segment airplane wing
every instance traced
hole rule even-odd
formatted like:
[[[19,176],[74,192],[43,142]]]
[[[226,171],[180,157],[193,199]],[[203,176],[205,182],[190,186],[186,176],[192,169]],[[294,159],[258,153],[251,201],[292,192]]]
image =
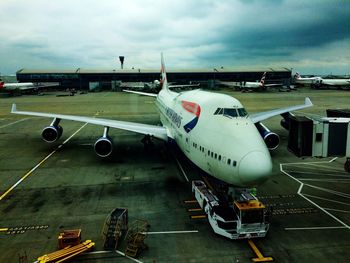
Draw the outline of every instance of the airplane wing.
[[[264,87],[274,87],[283,86],[283,84],[281,83],[279,84],[264,84]]]
[[[264,112],[262,112],[250,115],[250,119],[251,119],[253,123],[256,123],[272,117],[278,115],[288,112],[297,110],[313,106],[312,102],[311,101],[307,96],[305,99],[305,103],[301,105],[291,106]]]
[[[199,82],[198,84],[190,84],[174,85],[170,85],[167,87],[172,88],[183,88],[196,87],[200,87],[200,86]]]
[[[16,104],[12,105],[11,113],[25,115],[35,116],[42,117],[55,118],[65,120],[69,120],[87,123],[98,125],[125,130],[147,135],[150,135],[165,141],[169,140],[168,139],[168,133],[166,128],[161,126],[151,125],[124,121],[120,121],[108,119],[97,118],[81,116],[67,115],[50,113],[46,113],[25,111],[17,111]]]
[[[137,94],[147,96],[153,97],[157,97],[157,94],[153,93],[140,92],[131,90],[122,90],[125,92]]]

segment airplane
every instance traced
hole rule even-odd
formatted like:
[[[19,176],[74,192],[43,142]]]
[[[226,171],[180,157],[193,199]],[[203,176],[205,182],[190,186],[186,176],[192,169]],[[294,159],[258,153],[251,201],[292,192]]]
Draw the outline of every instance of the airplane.
[[[32,91],[37,91],[41,88],[44,88],[59,85],[56,83],[51,83],[39,84],[30,82],[12,83],[6,83],[0,80],[0,92],[8,92],[13,94],[16,92],[20,92],[18,93]]]
[[[281,87],[283,86],[282,83],[278,84],[265,84],[266,72],[264,72],[260,81],[258,82],[252,82],[244,81],[238,82],[220,81],[220,85],[221,84],[229,86],[233,86],[240,90],[246,91],[249,90],[257,90],[262,91],[260,90],[265,90],[270,87]]]
[[[297,71],[296,74],[294,76],[294,82],[295,84],[306,85],[311,85],[315,83],[317,83],[315,82],[319,80],[322,78],[318,77],[307,77],[305,78],[301,77],[301,76]]]
[[[135,82],[130,83],[126,82],[121,84],[121,87],[126,88],[136,89],[141,90],[153,92],[159,92],[159,91],[161,88],[161,84],[159,80],[155,80],[152,82],[147,82],[133,83]],[[182,84],[180,85],[170,84],[167,86],[171,89],[175,89],[194,88],[199,88],[200,84],[199,83],[197,84]]]
[[[113,150],[112,140],[108,135],[109,128],[116,128],[142,134],[149,138],[156,138],[171,143],[175,143],[192,162],[208,174],[232,186],[243,187],[257,186],[269,178],[272,171],[272,161],[269,151],[278,147],[279,143],[279,136],[268,129],[260,122],[271,117],[282,114],[287,115],[292,111],[306,108],[313,105],[309,98],[305,98],[305,104],[292,106],[248,115],[241,102],[229,95],[205,91],[199,89],[177,93],[169,89],[163,56],[161,54],[161,91],[157,94],[134,91],[127,91],[136,94],[154,97],[156,101],[155,103],[160,115],[161,126],[90,117],[26,111],[17,111],[16,103],[12,105],[11,113],[43,117],[53,118],[51,124],[43,129],[42,134],[44,141],[51,143],[59,139],[64,129],[59,124],[61,120],[68,120],[104,126],[103,135],[94,142],[94,150],[99,157],[109,157]]]
[[[297,84],[307,84],[313,86],[317,88],[324,86],[332,86],[341,87],[350,86],[350,79],[325,79],[321,77],[316,77],[302,78],[298,72],[296,72],[296,73],[294,76],[294,82]]]
[[[35,88],[34,84],[30,82],[16,83],[6,83],[2,81],[0,83],[0,89],[3,89],[8,91],[13,90],[26,90],[33,89]]]

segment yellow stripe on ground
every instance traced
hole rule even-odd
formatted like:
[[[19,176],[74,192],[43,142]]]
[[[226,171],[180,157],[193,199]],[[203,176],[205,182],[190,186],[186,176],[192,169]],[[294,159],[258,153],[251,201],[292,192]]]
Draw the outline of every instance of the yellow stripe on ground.
[[[8,228],[0,228],[0,232],[4,232],[8,231]]]
[[[206,218],[206,215],[193,215],[195,216],[190,216],[191,219],[202,219]]]
[[[89,123],[86,123],[82,126],[76,131],[67,139],[61,144],[53,151],[42,160],[33,168],[28,172],[18,181],[13,185],[4,193],[0,196],[0,201],[3,199],[15,188],[29,176],[41,165],[48,159],[59,149],[65,144],[74,136],[83,128]]]
[[[192,208],[187,210],[189,211],[187,212],[200,211],[202,210],[202,208]]]
[[[184,203],[198,203],[197,200],[184,200]]]
[[[264,257],[260,251],[256,246],[252,240],[248,240],[248,242],[251,248],[255,254],[256,254],[257,258],[252,258],[252,261],[255,262],[269,262],[273,261],[273,258],[271,257]]]

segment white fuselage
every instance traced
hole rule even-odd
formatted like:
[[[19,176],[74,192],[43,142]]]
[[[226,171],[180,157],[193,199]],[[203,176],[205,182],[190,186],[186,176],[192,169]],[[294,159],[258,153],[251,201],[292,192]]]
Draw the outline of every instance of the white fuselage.
[[[295,84],[309,85],[312,84],[321,79],[320,77],[312,77],[308,78],[295,78],[294,81]]]
[[[199,90],[195,90],[181,93],[176,93],[163,88],[158,95],[156,104],[160,113],[161,122],[167,129],[169,133],[169,137],[174,140],[186,156],[196,165],[209,174],[227,183],[242,187],[253,186],[262,182],[268,178],[272,170],[272,161],[268,150],[261,136],[250,118],[245,114],[239,114],[243,108],[242,104],[234,98],[227,95]],[[223,114],[225,111],[237,114],[237,116]],[[220,109],[224,110],[220,114]]]
[[[4,83],[3,86],[3,88],[11,90],[9,89],[16,89],[25,88],[23,89],[29,88],[33,88],[34,86],[34,84],[32,83]]]
[[[319,84],[325,85],[336,86],[349,86],[350,84],[350,79],[325,79],[321,78]]]

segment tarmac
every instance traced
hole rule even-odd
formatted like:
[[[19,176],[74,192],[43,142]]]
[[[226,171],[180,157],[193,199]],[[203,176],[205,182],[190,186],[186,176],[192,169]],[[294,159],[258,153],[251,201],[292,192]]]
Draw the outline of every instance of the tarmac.
[[[113,155],[105,160],[95,155],[92,146],[96,139],[103,135],[103,127],[69,121],[60,121],[64,131],[60,140],[49,145],[41,139],[41,130],[52,122],[48,119],[10,114],[11,104],[15,101],[18,110],[36,111],[99,117],[153,124],[159,124],[159,117],[154,104],[154,98],[119,92],[100,92],[57,97],[55,92],[48,92],[43,96],[28,95],[0,99],[0,262],[35,262],[38,257],[57,250],[57,235],[64,229],[82,229],[82,240],[91,239],[95,244],[94,251],[77,257],[71,262],[251,262],[256,256],[247,240],[230,240],[214,234],[206,219],[190,219],[189,205],[183,201],[194,199],[191,189],[191,181],[198,178],[198,171],[180,154],[171,150],[165,143],[154,139],[154,146],[146,149],[141,142],[143,135],[110,128],[109,135],[113,138],[115,146]],[[257,189],[259,199],[273,209],[270,230],[265,238],[252,240],[263,256],[272,257],[275,262],[348,262],[350,255],[350,187],[350,175],[342,169],[346,158],[298,158],[288,151],[286,145],[288,132],[279,125],[281,117],[274,117],[263,123],[281,136],[281,146],[271,153],[274,163],[273,176]],[[218,91],[237,97],[250,113],[303,103],[305,97],[310,97],[315,106],[304,110],[301,114],[315,114],[324,116],[327,108],[349,108],[350,91],[300,89],[290,92],[269,91],[258,93],[241,93],[226,89]],[[104,251],[103,246],[102,230],[106,217],[115,208],[128,208],[129,223],[138,219],[147,221],[150,227],[145,242],[148,248],[140,253],[137,259],[124,257],[125,241],[113,252]]]

